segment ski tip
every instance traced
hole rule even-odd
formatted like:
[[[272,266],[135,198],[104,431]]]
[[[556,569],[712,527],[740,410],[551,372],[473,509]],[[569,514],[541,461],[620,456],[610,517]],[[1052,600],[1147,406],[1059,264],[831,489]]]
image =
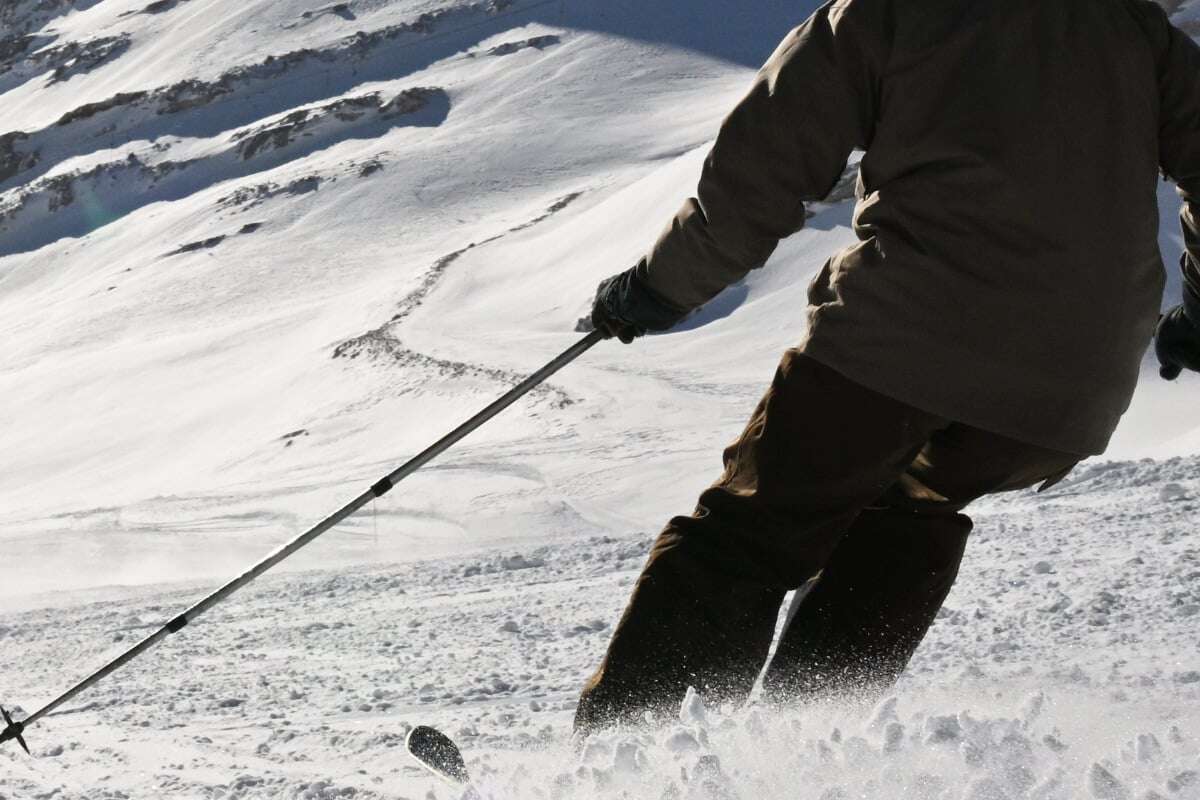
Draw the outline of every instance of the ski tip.
[[[0,706],[0,713],[6,726],[0,734],[0,743],[8,742],[11,739],[15,739],[27,755],[31,755],[29,748],[23,737],[24,726],[24,722],[14,722],[7,710]]]
[[[454,784],[462,786],[470,783],[470,777],[460,749],[449,737],[432,727],[422,725],[413,728],[406,737],[406,749],[424,767],[439,777]]]

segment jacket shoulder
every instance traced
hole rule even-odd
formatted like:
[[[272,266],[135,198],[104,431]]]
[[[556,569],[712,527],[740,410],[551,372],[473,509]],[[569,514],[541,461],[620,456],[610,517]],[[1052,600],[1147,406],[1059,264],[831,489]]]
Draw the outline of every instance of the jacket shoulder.
[[[1162,53],[1169,46],[1170,34],[1172,26],[1165,9],[1153,0],[1118,0],[1139,25],[1150,41],[1156,54]]]
[[[895,0],[830,0],[824,8],[832,25],[836,28],[840,25],[846,25],[861,31],[869,31],[877,35],[884,35],[891,26],[895,11]]]

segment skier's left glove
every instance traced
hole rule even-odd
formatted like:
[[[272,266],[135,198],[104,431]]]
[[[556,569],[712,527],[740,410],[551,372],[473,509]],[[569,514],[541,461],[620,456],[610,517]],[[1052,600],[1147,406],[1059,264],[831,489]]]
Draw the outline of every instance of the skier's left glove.
[[[598,287],[591,318],[594,328],[603,332],[607,338],[616,337],[627,344],[648,331],[668,330],[690,313],[678,308],[661,297],[646,285],[637,275],[635,267],[604,280]]]
[[[1200,372],[1200,299],[1190,287],[1184,286],[1183,303],[1167,312],[1161,319],[1155,332],[1155,351],[1161,366],[1160,375],[1167,380],[1175,380],[1184,369]]]

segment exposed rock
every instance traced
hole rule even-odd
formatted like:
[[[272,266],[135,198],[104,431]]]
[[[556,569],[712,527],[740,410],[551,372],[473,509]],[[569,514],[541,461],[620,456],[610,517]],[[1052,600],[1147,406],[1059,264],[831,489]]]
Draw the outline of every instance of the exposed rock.
[[[182,3],[190,2],[189,0],[156,0],[139,10],[123,13],[121,17],[136,15],[151,15],[160,14],[172,10]]]
[[[64,81],[75,75],[83,74],[119,56],[129,49],[133,40],[127,33],[119,36],[99,38],[81,42],[71,42],[41,51],[26,60],[31,64],[40,69],[52,68],[53,72],[49,84]]]
[[[238,151],[242,160],[248,160],[262,152],[286,147],[311,128],[329,120],[336,120],[343,123],[354,123],[373,113],[384,119],[391,119],[402,115],[414,113],[426,107],[433,98],[445,96],[442,89],[416,88],[404,91],[385,104],[380,93],[375,93],[340,99],[328,104],[315,108],[297,110],[271,123],[235,134],[234,139],[239,142]]]
[[[121,93],[102,101],[82,105],[65,114],[55,123],[59,126],[64,126],[114,108],[132,105],[141,101],[150,94],[145,91]]]
[[[317,122],[330,117],[346,122],[356,121],[370,111],[380,109],[381,96],[377,93],[342,99],[315,109],[303,109],[292,112],[281,119],[261,127],[240,132],[234,135],[234,140],[239,141],[238,152],[243,160],[250,159],[262,151],[281,148],[289,144],[305,130]]]
[[[306,429],[300,429],[286,434],[280,437],[280,441],[283,441],[285,447],[291,447],[298,438],[310,436],[310,432]]]
[[[239,188],[232,193],[219,198],[217,202],[218,206],[223,208],[240,207],[243,211],[257,206],[267,200],[281,196],[295,196],[317,191],[322,181],[319,176],[308,176],[293,181],[283,186],[273,183],[260,184]]]
[[[230,94],[234,89],[227,81],[208,82],[192,79],[185,79],[166,88],[156,91],[150,98],[157,103],[156,114],[172,114],[208,105],[221,96]]]
[[[238,151],[243,160],[248,160],[262,151],[281,148],[287,145],[309,125],[312,112],[304,109],[289,114],[279,121],[260,128],[235,134],[234,139],[239,140]]]
[[[164,254],[163,258],[215,248],[228,238],[224,235],[217,236],[185,244],[175,250],[168,253]]]
[[[350,8],[349,3],[341,2],[332,5],[317,9],[303,12],[301,18],[307,20],[312,20],[323,16],[330,15],[337,16],[345,20],[350,21],[356,20],[357,17]]]
[[[489,56],[506,56],[527,49],[543,50],[547,48],[561,43],[561,38],[556,35],[544,35],[516,42],[502,44],[489,49],[485,54]]]
[[[38,163],[39,155],[36,151],[32,152],[23,152],[17,149],[16,143],[28,140],[29,136],[21,131],[0,135],[0,182],[5,181],[19,173],[31,168]]]
[[[0,74],[4,74],[11,69],[16,62],[25,54],[36,39],[34,36],[27,35],[23,36],[12,36],[0,37]]]
[[[305,48],[278,56],[269,55],[256,64],[234,67],[212,81],[187,79],[153,91],[120,94],[106,100],[88,104],[65,114],[56,124],[62,125],[119,107],[141,106],[156,114],[174,114],[204,106],[244,88],[250,83],[268,82],[305,64],[344,64],[347,60],[362,59],[380,46],[406,36],[423,36],[431,34],[444,21],[483,14],[492,14],[507,8],[511,3],[500,0],[490,0],[421,14],[414,21],[385,27],[368,33],[360,31],[321,49]],[[409,113],[402,104],[413,101],[411,97],[395,109],[380,109],[386,113]]]
[[[385,104],[379,107],[379,112],[384,119],[414,113],[426,107],[433,99],[445,97],[445,91],[439,88],[417,87],[402,92]]]
[[[45,190],[49,196],[48,208],[51,213],[56,212],[72,204],[75,198],[74,189],[74,175],[61,175],[47,179],[45,183]]]
[[[43,28],[50,20],[71,12],[77,6],[87,7],[94,4],[94,0],[3,0],[0,4],[0,30],[21,34],[29,33]]]

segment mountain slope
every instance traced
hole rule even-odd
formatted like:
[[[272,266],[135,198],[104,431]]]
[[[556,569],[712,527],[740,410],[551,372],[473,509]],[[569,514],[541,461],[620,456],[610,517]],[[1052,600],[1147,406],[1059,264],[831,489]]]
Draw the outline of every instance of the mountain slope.
[[[228,4],[212,0],[158,3],[25,1],[7,9],[0,86],[9,132],[0,137],[0,393],[10,425],[1,432],[0,497],[28,562],[45,566],[17,585],[65,586],[71,559],[35,554],[43,544],[99,536],[122,538],[149,563],[106,563],[117,581],[176,562],[180,574],[211,574],[287,535],[453,425],[569,343],[595,282],[636,259],[691,187],[707,140],[778,37],[805,14],[805,4],[767,3],[750,16],[703,4],[687,15],[645,4],[516,0],[364,2],[320,6],[301,1]],[[620,504],[660,516],[666,506],[683,507],[714,472],[715,445],[734,434],[782,349],[801,335],[804,285],[830,252],[851,240],[844,201],[819,212],[762,273],[733,289],[679,333],[627,350],[605,345],[450,458],[522,461],[561,499],[574,484],[606,489],[569,494],[577,513],[604,517],[621,488],[598,481],[644,451],[625,452],[624,441],[656,437],[654,473],[694,475],[671,494]],[[417,537],[439,539],[446,523],[474,541],[552,536],[539,495],[505,493],[509,523],[474,514],[493,490],[450,490],[423,479],[413,495],[386,504]],[[1149,380],[1117,440],[1116,454],[1194,451],[1187,381],[1169,387]],[[569,460],[502,452],[505,442],[524,449],[543,436],[564,436],[578,456]],[[1164,249],[1169,264],[1180,247],[1170,187],[1164,186]],[[215,534],[228,543],[217,558],[207,544]]]
[[[0,381],[8,418],[22,421],[3,435],[10,458],[0,467],[5,506],[20,520],[14,530],[55,536],[169,529],[180,515],[206,532],[231,534],[233,553],[260,549],[263,536],[280,537],[347,492],[347,487],[432,439],[571,340],[573,328],[594,283],[635,256],[691,179],[671,165],[634,237],[609,237],[602,250],[562,226],[681,154],[700,148],[772,43],[762,32],[787,29],[797,9],[783,3],[765,7],[753,24],[735,20],[729,40],[713,36],[711,25],[678,26],[673,15],[628,4],[362,2],[325,10],[303,2],[240,4],[235,15],[213,1],[156,5],[150,14],[137,3],[25,4],[42,12],[31,53],[9,58],[9,154],[0,170],[0,323],[7,346]],[[71,43],[127,38],[130,46],[55,82],[30,61]],[[540,430],[518,412],[482,437],[525,439]],[[405,342],[358,358],[350,351],[386,322],[390,337]],[[448,286],[459,279],[486,284],[466,302]],[[551,408],[570,398],[584,407],[584,391],[550,390]],[[583,227],[595,233],[624,219],[603,219],[615,205]],[[535,260],[549,232],[558,258]],[[532,307],[508,290],[514,283],[538,299]],[[579,432],[590,410],[560,423]],[[238,534],[250,530],[255,540],[237,549]]]

